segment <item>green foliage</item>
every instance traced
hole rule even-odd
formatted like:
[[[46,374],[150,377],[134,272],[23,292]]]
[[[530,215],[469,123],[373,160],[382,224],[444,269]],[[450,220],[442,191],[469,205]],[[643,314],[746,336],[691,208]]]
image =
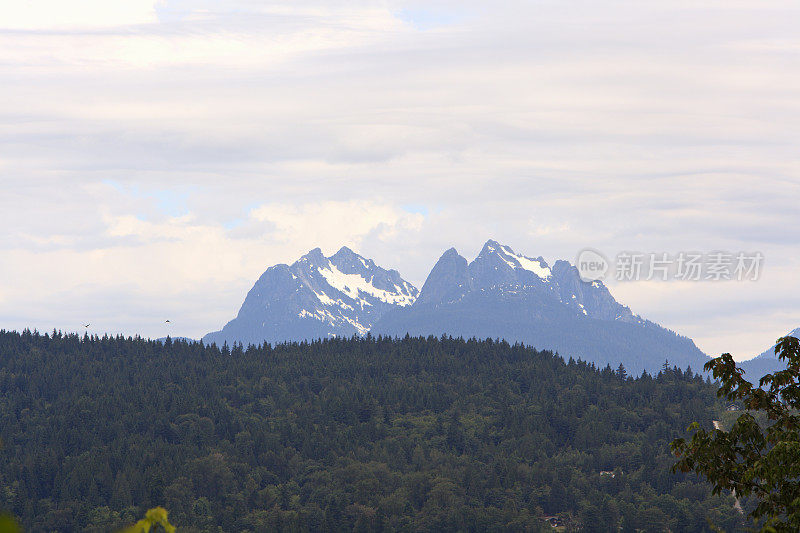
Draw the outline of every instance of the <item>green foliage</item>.
[[[161,507],[156,507],[147,511],[144,518],[140,520],[133,525],[123,530],[122,533],[149,533],[152,528],[158,528],[160,525],[166,533],[175,533],[176,528],[169,523],[168,518],[168,511]]]
[[[757,388],[744,379],[742,370],[737,368],[730,354],[724,354],[705,365],[721,383],[718,395],[730,401],[737,401],[748,410],[741,414],[727,431],[719,429],[705,430],[695,423],[690,426],[694,433],[690,441],[680,438],[672,442],[673,452],[680,458],[672,470],[686,472],[693,471],[706,477],[713,485],[714,494],[729,490],[742,497],[752,496],[758,501],[750,514],[764,532],[796,532],[800,529],[800,421],[797,410],[800,405],[800,341],[793,337],[785,337],[778,340],[775,350],[777,356],[787,361],[787,369],[764,376]],[[761,423],[754,413],[763,413],[768,423]]]
[[[731,531],[742,523],[730,496],[712,496],[707,484],[694,475],[672,474],[669,444],[693,419],[709,424],[724,407],[711,384],[691,372],[675,369],[636,378],[506,342],[429,338],[359,338],[245,348],[123,338],[0,332],[0,428],[6,446],[0,454],[0,507],[13,512],[30,531],[113,531],[135,522],[149,508],[163,504],[182,531],[550,531],[542,517],[555,515],[569,529],[709,532],[707,518]]]
[[[0,514],[0,533],[20,533],[21,531],[16,521],[12,516],[5,514]]]

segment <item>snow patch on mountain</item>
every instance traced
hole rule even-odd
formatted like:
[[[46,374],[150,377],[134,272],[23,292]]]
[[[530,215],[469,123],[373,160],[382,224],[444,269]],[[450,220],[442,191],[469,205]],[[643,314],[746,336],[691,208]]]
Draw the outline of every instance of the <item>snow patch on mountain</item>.
[[[361,292],[367,294],[385,303],[393,305],[406,306],[412,305],[417,297],[413,294],[409,294],[407,290],[395,284],[395,292],[380,289],[373,285],[374,275],[367,279],[358,274],[347,274],[338,269],[334,264],[330,263],[325,267],[321,267],[317,269],[322,276],[330,286],[355,300],[361,300]]]
[[[551,269],[547,265],[542,258],[532,259],[522,255],[517,254],[509,247],[502,245],[500,247],[501,252],[500,256],[507,264],[513,268],[521,268],[530,272],[544,280],[550,279],[552,275]]]
[[[322,292],[313,291],[316,296],[323,305],[334,305],[335,301],[326,294]]]
[[[220,331],[210,333],[203,338],[204,342],[229,343],[237,342],[258,344],[264,341],[277,342],[339,336],[365,335],[376,321],[385,313],[393,309],[412,306],[420,292],[414,286],[404,280],[396,270],[387,270],[362,257],[345,246],[328,258],[316,247],[290,265],[282,264],[268,268],[249,292],[237,316]]]
[[[429,275],[415,304],[386,314],[372,327],[373,334],[451,335],[464,337],[497,338],[552,349],[560,353],[616,368],[621,363],[633,373],[658,369],[665,359],[682,367],[702,368],[707,358],[691,341],[640,317],[615,300],[602,281],[584,282],[573,264],[563,260],[555,261],[551,268],[541,257],[533,258],[516,253],[512,248],[490,239],[471,263],[451,248],[443,254]]]

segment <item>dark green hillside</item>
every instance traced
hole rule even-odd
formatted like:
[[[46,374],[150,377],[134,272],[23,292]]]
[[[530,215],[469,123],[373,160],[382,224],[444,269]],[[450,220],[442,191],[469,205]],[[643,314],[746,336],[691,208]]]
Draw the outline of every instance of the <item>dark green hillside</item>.
[[[357,530],[362,531],[549,531],[541,517],[559,515],[569,527],[591,530],[704,531],[709,519],[731,531],[739,524],[730,497],[710,497],[709,487],[692,477],[672,474],[668,443],[696,419],[707,426],[721,409],[714,386],[678,369],[630,380],[617,373],[503,342],[408,338],[401,340],[367,338],[230,350],[180,342],[0,332],[0,507],[12,511],[31,531],[107,530],[140,517],[144,509],[162,504],[181,531]]]

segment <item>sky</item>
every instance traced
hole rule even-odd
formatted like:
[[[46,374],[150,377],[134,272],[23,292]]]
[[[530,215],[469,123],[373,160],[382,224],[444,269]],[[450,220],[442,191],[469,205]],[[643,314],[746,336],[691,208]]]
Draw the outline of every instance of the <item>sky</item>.
[[[691,338],[710,356],[729,351],[739,360],[758,354],[780,336],[799,326],[800,172],[800,5],[789,1],[576,1],[426,2],[194,0],[28,0],[0,5],[0,328],[79,331],[150,336],[181,335],[198,338],[234,317],[250,286],[269,265],[292,262],[317,245],[329,254],[346,245],[420,286],[442,252],[453,245],[470,260],[491,237],[529,256],[571,260],[587,246],[613,257],[620,252],[747,251],[765,255],[758,281],[608,281],[613,296],[641,315]]]

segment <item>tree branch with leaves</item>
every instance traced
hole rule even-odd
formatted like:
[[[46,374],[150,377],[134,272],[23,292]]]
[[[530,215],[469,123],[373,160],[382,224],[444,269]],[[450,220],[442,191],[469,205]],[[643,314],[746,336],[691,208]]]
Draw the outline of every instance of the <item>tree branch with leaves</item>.
[[[743,369],[737,368],[731,354],[725,354],[708,362],[705,366],[721,384],[717,395],[731,401],[739,401],[746,409],[727,432],[720,429],[705,430],[695,423],[688,428],[694,432],[689,441],[682,438],[674,440],[670,446],[679,459],[672,471],[695,472],[707,478],[713,485],[714,495],[726,490],[734,491],[738,497],[753,496],[759,503],[749,515],[760,525],[762,532],[800,532],[800,419],[797,412],[800,407],[800,341],[794,337],[782,337],[776,343],[775,354],[787,363],[787,369],[761,377],[758,388],[743,378]],[[753,415],[754,411],[764,413],[767,419],[766,427],[762,427]]]

